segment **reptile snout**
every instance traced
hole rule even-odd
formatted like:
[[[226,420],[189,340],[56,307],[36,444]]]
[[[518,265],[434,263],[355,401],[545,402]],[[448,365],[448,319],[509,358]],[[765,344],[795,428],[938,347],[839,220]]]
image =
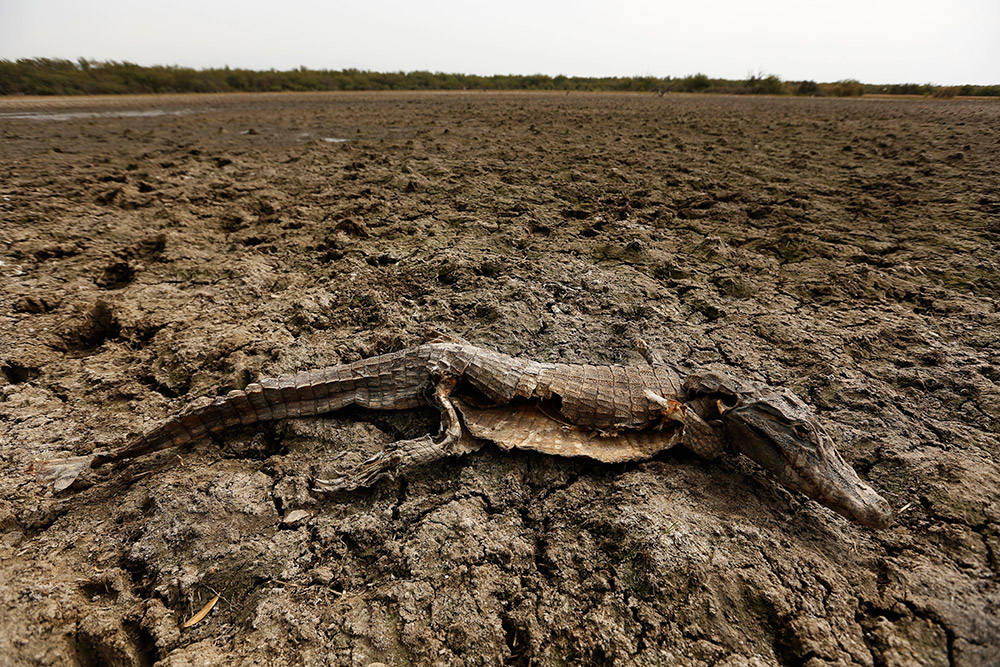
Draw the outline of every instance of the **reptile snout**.
[[[863,485],[859,490],[859,497],[842,509],[834,508],[864,526],[875,529],[886,529],[894,523],[894,514],[889,503],[870,487]]]

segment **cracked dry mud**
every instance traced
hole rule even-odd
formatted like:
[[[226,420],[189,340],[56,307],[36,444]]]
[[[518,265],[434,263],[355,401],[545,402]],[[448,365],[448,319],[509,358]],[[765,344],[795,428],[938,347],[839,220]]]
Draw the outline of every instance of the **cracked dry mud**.
[[[852,100],[471,93],[307,94],[0,100],[0,664],[657,665],[986,665],[1000,661],[1000,471],[1000,312],[1000,103],[980,101]],[[252,427],[89,475],[82,487],[53,497],[27,474],[32,460],[62,451],[84,454],[152,426],[198,396],[219,394],[267,376],[338,363],[415,344],[427,325],[454,331],[479,344],[545,361],[638,363],[631,339],[640,334],[670,359],[731,366],[748,377],[791,388],[817,409],[848,461],[900,511],[894,528],[868,531],[778,486],[744,460],[706,462],[677,449],[645,463],[610,465],[492,447],[359,491],[320,499],[310,482],[397,439],[435,428],[433,410],[386,414],[358,410]],[[221,600],[201,624],[179,627],[218,592]]]

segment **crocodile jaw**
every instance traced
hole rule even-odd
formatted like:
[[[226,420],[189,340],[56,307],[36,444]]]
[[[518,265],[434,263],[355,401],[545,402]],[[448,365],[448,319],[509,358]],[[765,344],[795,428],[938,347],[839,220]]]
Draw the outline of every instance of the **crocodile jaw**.
[[[853,521],[870,528],[881,529],[891,526],[893,518],[890,506],[877,492],[859,478],[853,468],[842,459],[831,438],[802,402],[790,393],[767,387],[751,396],[742,396],[739,405],[723,412],[722,420],[731,441],[740,452],[757,462],[786,487],[800,492]]]
[[[885,529],[893,523],[891,507],[873,488],[860,479],[854,469],[841,458],[831,441],[822,462],[818,464],[813,463],[797,469],[790,465],[773,475],[786,487],[798,490],[823,505],[859,524],[876,529]]]

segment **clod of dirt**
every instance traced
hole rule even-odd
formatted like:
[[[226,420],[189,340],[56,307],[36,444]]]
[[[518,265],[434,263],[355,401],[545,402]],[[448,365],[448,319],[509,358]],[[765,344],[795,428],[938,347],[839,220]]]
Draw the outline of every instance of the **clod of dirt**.
[[[335,229],[342,231],[351,236],[362,238],[367,238],[371,236],[371,232],[365,223],[352,218],[347,218],[340,221],[335,225]]]
[[[167,237],[165,233],[160,233],[143,239],[129,249],[128,256],[138,258],[155,259],[161,255],[165,249],[167,244]]]
[[[48,301],[44,296],[25,295],[18,298],[14,303],[13,310],[17,312],[37,314],[51,311],[55,306]]]
[[[61,337],[68,346],[75,349],[83,350],[95,348],[105,341],[118,337],[121,331],[121,327],[113,310],[109,303],[103,300],[98,300],[84,312],[82,316],[73,321],[61,331]]]

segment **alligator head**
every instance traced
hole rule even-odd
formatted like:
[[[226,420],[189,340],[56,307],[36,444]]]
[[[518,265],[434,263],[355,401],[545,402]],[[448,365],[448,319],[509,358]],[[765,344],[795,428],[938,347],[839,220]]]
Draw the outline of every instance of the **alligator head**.
[[[869,527],[879,529],[888,527],[893,521],[891,507],[877,492],[861,480],[853,468],[842,459],[830,436],[805,404],[790,392],[768,386],[739,384],[717,373],[697,373],[688,378],[684,385],[690,395],[706,398],[713,397],[717,408],[717,417],[727,438],[737,450],[768,470],[782,485],[800,492],[851,520]]]

